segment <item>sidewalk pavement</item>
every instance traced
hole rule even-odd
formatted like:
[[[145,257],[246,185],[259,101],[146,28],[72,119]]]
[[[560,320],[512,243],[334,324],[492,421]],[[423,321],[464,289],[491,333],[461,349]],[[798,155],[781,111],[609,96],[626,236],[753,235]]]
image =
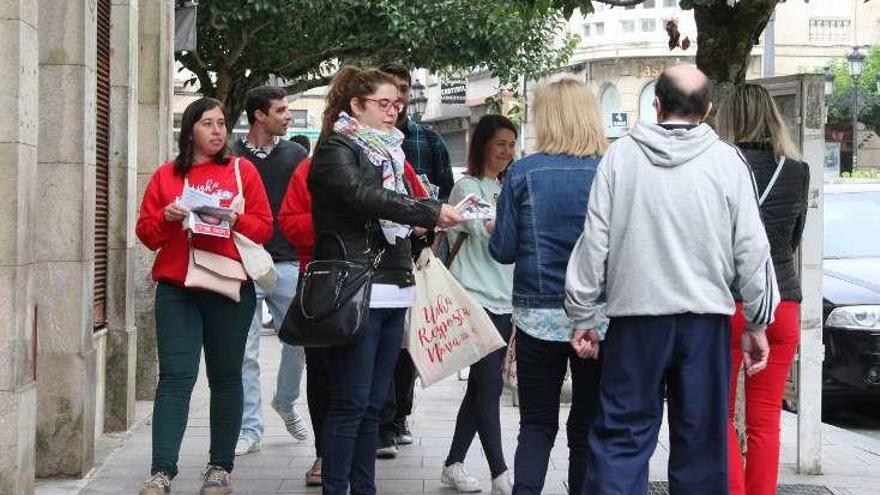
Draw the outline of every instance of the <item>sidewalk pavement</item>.
[[[415,410],[410,422],[416,438],[413,445],[401,447],[399,456],[393,460],[377,460],[377,490],[382,495],[438,494],[451,495],[457,492],[440,485],[439,476],[452,436],[456,414],[466,383],[453,377],[426,390],[416,389]],[[275,336],[263,336],[261,344],[261,360],[265,430],[261,452],[237,458],[233,478],[235,494],[320,493],[320,488],[306,488],[303,476],[314,460],[313,441],[297,442],[287,433],[279,416],[269,407],[280,358],[280,346]],[[828,425],[823,432],[823,476],[808,476],[795,474],[796,444],[796,416],[784,412],[782,429],[783,449],[779,483],[810,486],[789,486],[779,494],[808,493],[812,494],[867,495],[880,493],[880,441]],[[129,433],[103,436],[97,448],[99,466],[84,480],[40,480],[36,491],[37,495],[83,494],[134,494],[149,473],[151,451],[149,414],[152,403],[138,403],[138,415],[143,419]],[[173,493],[198,493],[199,477],[207,459],[209,431],[208,385],[202,372],[193,396],[188,427],[181,450],[180,473],[173,483]],[[560,415],[560,433],[553,448],[544,494],[565,494],[568,462],[564,424],[569,410],[564,407]],[[503,446],[508,464],[512,469],[518,429],[518,412],[509,393],[505,392],[501,414]],[[465,460],[468,470],[481,480],[484,492],[490,491],[490,475],[477,438]],[[668,432],[664,426],[657,449],[651,460],[651,480],[666,480],[666,463],[668,459]],[[307,418],[305,400],[305,379],[297,409]]]

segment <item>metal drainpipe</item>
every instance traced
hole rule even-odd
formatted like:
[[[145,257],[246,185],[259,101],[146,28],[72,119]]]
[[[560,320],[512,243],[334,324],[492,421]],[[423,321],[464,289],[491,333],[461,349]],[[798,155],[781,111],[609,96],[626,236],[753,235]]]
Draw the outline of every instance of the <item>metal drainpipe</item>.
[[[765,28],[764,37],[763,66],[763,73],[762,77],[773,77],[775,74],[775,10],[769,20]]]

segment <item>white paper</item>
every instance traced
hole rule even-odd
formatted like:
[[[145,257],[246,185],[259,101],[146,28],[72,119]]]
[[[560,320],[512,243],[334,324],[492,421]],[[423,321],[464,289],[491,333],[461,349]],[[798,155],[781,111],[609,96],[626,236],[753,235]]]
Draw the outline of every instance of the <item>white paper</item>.
[[[231,216],[235,209],[220,206],[218,198],[192,187],[186,187],[178,201],[178,205],[190,211],[189,215],[183,221],[184,229],[189,230],[196,234],[207,235],[226,238],[231,236],[231,229],[228,222],[224,217]]]
[[[494,205],[480,198],[472,192],[459,202],[455,207],[458,212],[467,220],[485,220],[494,219],[496,215],[496,210]]]

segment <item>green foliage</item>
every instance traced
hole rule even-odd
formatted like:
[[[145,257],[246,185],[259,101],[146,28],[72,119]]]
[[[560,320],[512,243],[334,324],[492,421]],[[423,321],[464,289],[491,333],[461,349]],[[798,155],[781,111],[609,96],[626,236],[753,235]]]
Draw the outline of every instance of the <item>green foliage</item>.
[[[880,73],[880,45],[871,48],[865,60],[863,72],[858,80],[859,94],[860,92],[858,120],[876,133],[880,135],[880,95],[877,90],[877,78]],[[832,125],[849,126],[852,118],[853,90],[854,81],[849,72],[848,63],[844,56],[834,61],[829,65],[834,75],[833,91],[827,102],[828,110],[828,122]]]
[[[880,179],[880,170],[876,169],[859,169],[853,172],[845,172],[841,174],[841,177],[847,179]]]
[[[366,66],[391,61],[444,73],[459,71],[486,70],[506,84],[516,80],[522,74],[543,75],[565,64],[576,46],[578,38],[565,34],[565,19],[557,10],[534,14],[511,8],[506,0],[435,0],[430,2],[410,0],[202,0],[198,10],[198,47],[196,51],[178,54],[177,59],[197,76],[190,83],[199,83],[201,93],[222,99],[232,115],[240,112],[244,92],[276,76],[288,82],[290,92],[296,92],[325,84],[342,63]]]
[[[525,118],[525,108],[526,102],[520,95],[518,91],[501,88],[496,94],[486,98],[485,102],[488,114],[499,114],[503,115],[509,119],[519,128],[521,128]]]

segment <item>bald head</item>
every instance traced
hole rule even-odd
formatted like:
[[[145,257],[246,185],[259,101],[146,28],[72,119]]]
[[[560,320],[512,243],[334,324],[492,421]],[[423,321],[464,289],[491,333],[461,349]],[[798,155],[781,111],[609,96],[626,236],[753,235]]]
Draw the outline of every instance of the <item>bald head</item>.
[[[691,122],[699,122],[706,116],[711,108],[711,85],[709,79],[695,66],[688,64],[678,64],[665,69],[658,80],[655,89],[655,93],[658,100],[658,122],[673,120],[685,120]]]

